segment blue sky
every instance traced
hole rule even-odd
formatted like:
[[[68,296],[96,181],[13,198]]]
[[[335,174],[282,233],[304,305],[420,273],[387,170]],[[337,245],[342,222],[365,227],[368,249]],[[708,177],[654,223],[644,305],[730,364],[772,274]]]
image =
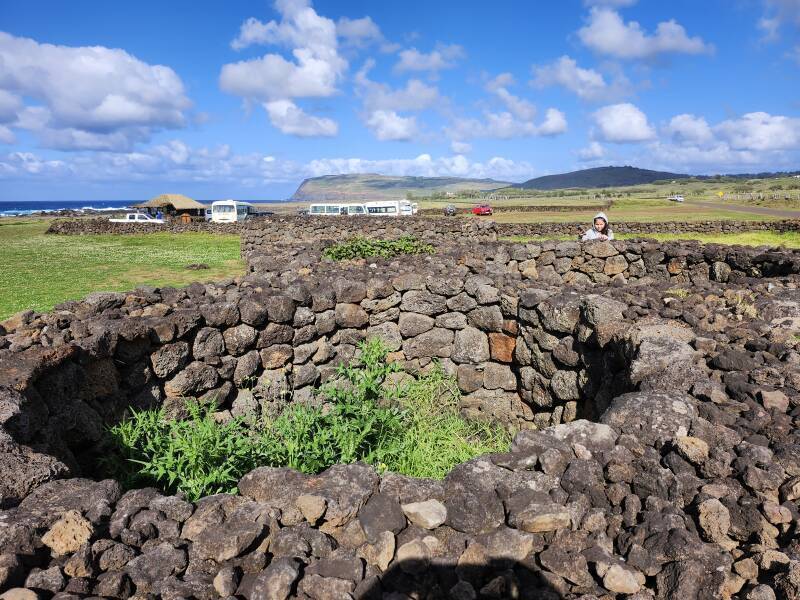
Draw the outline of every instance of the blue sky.
[[[139,199],[174,190],[199,198],[279,199],[288,196],[305,177],[337,173],[376,172],[401,175],[485,177],[520,182],[539,175],[608,164],[623,164],[695,174],[800,169],[800,0],[575,0],[556,3],[510,1],[368,2],[285,0],[274,2],[107,2],[6,2],[0,31],[0,200]]]

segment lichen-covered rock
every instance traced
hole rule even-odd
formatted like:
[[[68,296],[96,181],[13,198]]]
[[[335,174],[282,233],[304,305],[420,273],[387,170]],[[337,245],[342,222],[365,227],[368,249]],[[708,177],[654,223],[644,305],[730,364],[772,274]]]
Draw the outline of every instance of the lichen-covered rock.
[[[91,522],[81,516],[80,512],[73,509],[64,513],[50,528],[42,537],[42,543],[50,548],[56,556],[61,556],[74,553],[90,540],[95,531]]]

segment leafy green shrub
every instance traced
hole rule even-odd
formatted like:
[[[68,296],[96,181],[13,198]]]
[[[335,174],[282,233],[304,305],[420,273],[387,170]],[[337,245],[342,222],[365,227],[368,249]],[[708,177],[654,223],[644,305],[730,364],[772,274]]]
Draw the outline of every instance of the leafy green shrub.
[[[109,431],[116,448],[104,461],[105,469],[128,486],[155,485],[170,493],[183,492],[191,500],[213,493],[235,493],[238,479],[257,466],[286,466],[308,473],[316,473],[334,464],[362,461],[377,467],[412,476],[442,478],[455,465],[482,454],[507,450],[511,436],[497,425],[467,421],[458,414],[459,392],[454,380],[437,364],[425,375],[394,387],[386,385],[387,376],[400,370],[396,363],[386,363],[387,350],[378,338],[360,344],[360,358],[338,368],[336,379],[316,391],[324,402],[322,407],[292,403],[274,419],[261,416],[217,422],[213,416],[214,405],[189,404],[189,418],[181,421],[165,419],[162,410],[137,411]]]
[[[419,240],[412,236],[408,235],[395,240],[382,240],[370,239],[358,236],[324,249],[323,255],[333,260],[348,260],[373,257],[389,258],[400,255],[409,254],[432,254],[436,251],[433,246]]]
[[[189,419],[183,420],[166,419],[162,410],[132,411],[131,417],[110,428],[111,438],[116,450],[104,458],[103,467],[128,487],[154,485],[170,493],[183,492],[192,501],[205,495],[226,492],[235,492],[238,479],[257,463],[257,449],[250,431],[240,418],[219,424],[213,417],[213,404],[202,406],[195,402],[188,402]]]
[[[387,364],[385,360],[387,352],[379,339],[373,338],[360,346],[361,357],[349,365],[342,365],[337,370],[338,380],[322,387],[318,392],[329,404],[325,407],[317,408],[293,403],[276,420],[262,422],[261,446],[270,450],[265,457],[270,464],[288,466],[307,473],[315,473],[334,464],[361,461],[376,465],[384,463],[399,451],[406,415],[396,407],[379,406],[378,402],[382,396],[382,385],[387,375],[399,369],[393,364]]]

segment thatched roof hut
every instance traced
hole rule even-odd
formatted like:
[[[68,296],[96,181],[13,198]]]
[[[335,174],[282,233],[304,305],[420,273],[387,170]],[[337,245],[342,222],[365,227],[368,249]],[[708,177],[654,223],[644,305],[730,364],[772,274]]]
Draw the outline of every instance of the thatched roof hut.
[[[171,206],[174,211],[179,212],[195,210],[204,210],[206,206],[182,194],[161,194],[141,204],[135,205],[136,208],[167,208]]]

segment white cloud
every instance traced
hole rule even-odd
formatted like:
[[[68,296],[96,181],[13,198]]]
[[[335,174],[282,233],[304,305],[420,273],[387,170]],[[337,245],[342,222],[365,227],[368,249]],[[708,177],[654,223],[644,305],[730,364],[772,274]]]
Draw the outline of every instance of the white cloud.
[[[303,49],[295,50],[298,62],[291,62],[276,54],[267,54],[260,58],[223,65],[220,77],[220,86],[223,91],[249,99],[262,100],[308,97],[328,97],[334,95],[337,91],[336,85],[344,70],[343,61],[330,61],[317,57]]]
[[[545,112],[545,120],[540,124],[530,121],[524,121],[519,119],[509,111],[495,112],[485,112],[482,120],[473,118],[461,119],[455,119],[447,130],[447,134],[451,139],[461,141],[482,138],[507,139],[541,136],[554,136],[565,132],[567,128],[567,123],[565,115],[557,109],[551,108]]]
[[[532,121],[535,117],[536,113],[536,109],[534,105],[528,101],[512,94],[505,87],[500,87],[494,90],[495,95],[503,102],[512,115],[518,119],[525,121]]]
[[[376,110],[371,113],[366,120],[366,124],[373,132],[376,138],[381,141],[407,141],[412,139],[416,136],[418,132],[416,120],[414,117],[402,117],[394,111]]]
[[[758,29],[762,31],[762,41],[767,42],[776,41],[779,37],[779,30],[781,23],[780,19],[776,18],[762,17],[757,24]]]
[[[283,133],[300,137],[329,137],[336,136],[338,132],[338,125],[333,119],[311,116],[290,100],[273,100],[263,105],[273,126]]]
[[[568,126],[567,123],[566,116],[560,110],[553,108],[548,108],[545,114],[545,119],[538,129],[538,135],[545,136],[554,136],[566,132]]]
[[[276,9],[281,13],[282,21],[263,23],[251,18],[243,24],[239,35],[232,43],[233,47],[241,48],[254,43],[282,45],[290,47],[294,60],[290,61],[278,54],[266,54],[262,57],[223,65],[220,76],[220,86],[225,92],[260,101],[304,97],[327,97],[336,93],[336,86],[347,67],[347,61],[338,54],[338,48],[335,22],[318,14],[306,1],[297,0],[276,2]]]
[[[507,72],[499,74],[495,77],[488,80],[485,85],[486,89],[493,92],[500,88],[507,88],[516,84],[513,74]]]
[[[602,159],[605,155],[605,149],[601,144],[596,141],[591,141],[588,146],[579,150],[578,153],[580,160],[585,161],[592,161]]]
[[[451,148],[454,153],[459,154],[469,154],[472,150],[472,145],[466,142],[455,140],[451,141]]]
[[[714,135],[710,127],[704,118],[689,114],[681,114],[672,118],[665,129],[665,133],[672,136],[675,141],[679,143],[704,144],[714,139]]]
[[[396,158],[380,160],[357,158],[323,158],[303,163],[277,158],[272,155],[256,153],[235,154],[225,145],[214,148],[193,148],[177,140],[140,152],[111,154],[102,152],[73,154],[65,161],[46,160],[34,154],[16,152],[0,156],[0,179],[13,180],[59,181],[64,180],[116,185],[120,182],[169,182],[180,183],[189,182],[217,184],[227,182],[247,187],[257,188],[268,184],[298,182],[307,177],[370,172],[391,175],[437,176],[456,176],[516,181],[528,179],[535,173],[532,165],[524,161],[516,161],[502,157],[494,157],[484,162],[474,162],[460,155],[435,158],[426,153],[413,158]]]
[[[647,162],[655,167],[673,171],[689,173],[698,173],[708,172],[719,173],[740,171],[744,169],[749,170],[776,170],[783,164],[778,157],[772,157],[768,160],[756,153],[748,151],[738,151],[731,149],[726,143],[714,143],[702,146],[690,145],[677,145],[673,143],[657,141],[646,146],[643,157]]]
[[[800,27],[800,0],[763,0],[763,15],[756,25],[764,32],[764,36],[763,41],[776,41],[779,37],[779,31],[782,26],[787,23],[795,26]]]
[[[14,144],[16,141],[16,137],[12,131],[7,127],[3,125],[0,125],[0,143],[7,144]]]
[[[796,149],[800,149],[800,118],[793,118],[760,112],[743,114],[740,118],[727,120],[715,126],[714,130],[718,137],[726,142],[735,150],[770,151]]]
[[[613,84],[608,84],[602,74],[594,70],[579,67],[574,59],[565,55],[548,65],[534,66],[532,85],[541,88],[553,85],[558,85],[577,95],[581,99],[591,101],[604,100],[625,95],[630,92],[630,86],[627,80],[622,77],[618,77]]]
[[[434,158],[427,154],[421,154],[415,158],[403,159],[371,160],[356,158],[323,159],[312,161],[305,166],[312,172],[308,176],[318,176],[332,174],[377,173],[400,176],[405,175],[434,177],[439,176],[452,176],[476,178],[490,178],[515,181],[529,179],[534,171],[533,167],[525,161],[519,162],[501,157],[494,157],[484,163],[471,161],[462,155]]]
[[[507,139],[525,137],[559,135],[567,130],[567,122],[564,113],[554,108],[546,109],[544,121],[539,124],[535,122],[537,111],[535,106],[527,100],[511,93],[506,86],[514,84],[513,76],[506,72],[486,82],[485,88],[503,104],[506,110],[499,111],[485,110],[482,120],[471,118],[455,118],[446,131],[451,140],[462,141],[479,138]]]
[[[369,59],[354,77],[356,94],[362,98],[364,110],[361,116],[366,125],[373,133],[377,139],[382,141],[399,140],[409,140],[418,136],[420,131],[415,117],[401,116],[397,112],[406,111],[421,111],[434,108],[440,109],[447,104],[447,99],[441,96],[437,87],[429,85],[417,79],[407,81],[405,87],[394,89],[384,83],[374,81],[369,78],[369,72],[374,66],[374,60]]]
[[[545,120],[538,125],[535,121],[537,110],[532,103],[511,93],[505,86],[514,84],[513,77],[506,72],[486,82],[485,88],[503,104],[506,110],[499,111],[485,110],[482,120],[474,118],[455,118],[445,132],[451,140],[462,141],[479,138],[509,139],[514,138],[540,136],[554,136],[567,131],[567,122],[564,113],[554,108],[550,108],[545,111]]]
[[[800,119],[760,112],[746,114],[714,124],[709,124],[704,117],[688,114],[674,116],[662,130],[666,139],[659,139],[640,147],[640,156],[635,159],[630,158],[626,160],[644,161],[662,168],[686,172],[724,172],[790,169],[795,168],[800,158]]]
[[[356,19],[351,19],[347,17],[341,17],[336,24],[336,30],[337,34],[342,40],[344,44],[352,47],[361,48],[368,46],[374,43],[379,43],[384,41],[384,37],[379,27],[369,16]]]
[[[22,99],[19,96],[12,94],[6,90],[0,89],[0,123],[7,123],[16,120],[18,112],[22,109],[23,105]]]
[[[394,68],[396,72],[417,71],[430,72],[434,74],[441,70],[453,68],[458,60],[465,56],[463,48],[457,44],[447,45],[440,44],[431,52],[426,54],[413,47],[399,52],[399,59]]]
[[[252,18],[245,21],[232,45],[237,50],[253,44],[283,45],[291,49],[293,60],[288,60],[279,54],[270,53],[258,58],[225,64],[220,72],[220,86],[223,91],[240,96],[249,101],[263,102],[271,120],[282,132],[298,136],[321,135],[335,135],[338,126],[331,119],[309,116],[290,100],[309,97],[328,97],[337,93],[337,85],[347,68],[347,61],[339,55],[336,24],[330,19],[319,15],[306,0],[277,0],[275,7],[282,19],[265,23]]]
[[[587,25],[578,30],[578,36],[584,45],[598,53],[622,59],[645,59],[668,53],[699,54],[710,52],[714,49],[710,44],[706,44],[699,36],[689,37],[684,28],[674,20],[659,22],[653,35],[644,31],[638,22],[632,21],[625,23],[619,14],[615,10],[608,8],[596,7],[591,9]]]
[[[441,96],[437,87],[429,85],[417,79],[408,80],[404,88],[394,89],[386,84],[377,82],[369,79],[368,74],[375,64],[373,59],[369,59],[361,69],[355,74],[356,91],[363,97],[365,110],[372,112],[376,110],[397,111],[417,111],[440,106],[446,100]]]
[[[646,115],[632,103],[622,103],[603,107],[591,115],[597,127],[597,135],[604,141],[617,143],[642,142],[654,138],[655,132],[648,122]]]
[[[74,47],[46,44],[0,32],[0,87],[3,91],[0,101],[0,117],[9,127],[33,130],[43,145],[66,149],[83,149],[101,147],[111,150],[127,150],[137,141],[146,141],[156,130],[185,127],[186,113],[191,105],[181,80],[170,67],[146,64],[123,50],[103,47]],[[31,120],[26,112],[35,111],[37,118]],[[23,97],[28,101],[24,108],[21,101]]]

